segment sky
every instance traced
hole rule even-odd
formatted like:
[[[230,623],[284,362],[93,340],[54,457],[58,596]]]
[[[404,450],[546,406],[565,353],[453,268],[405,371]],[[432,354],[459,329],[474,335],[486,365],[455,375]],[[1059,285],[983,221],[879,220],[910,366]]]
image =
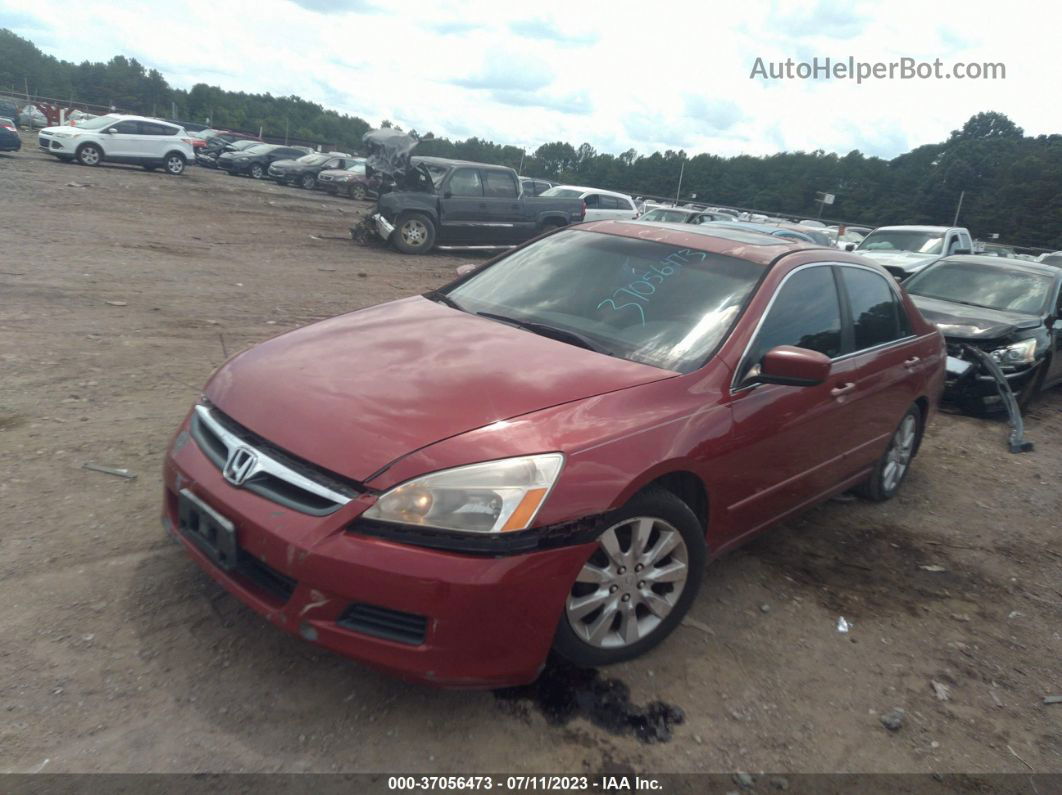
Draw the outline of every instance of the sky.
[[[1062,70],[1050,7],[1025,0],[948,2],[911,1],[767,0],[570,1],[421,0],[170,0],[166,3],[115,0],[0,0],[0,23],[54,56],[77,62],[127,55],[161,71],[173,86],[186,89],[201,81],[227,89],[300,96],[377,124],[385,118],[403,127],[453,138],[479,137],[532,150],[546,141],[586,142],[602,152],[685,150],[688,154],[761,155],[794,150],[862,153],[890,158],[923,144],[940,142],[978,111],[1002,111],[1031,135],[1062,131],[1062,104],[1053,100]],[[750,76],[757,62],[810,61],[814,58],[866,62],[941,59],[946,72],[956,63],[1003,63],[1006,79],[846,80],[764,79]]]

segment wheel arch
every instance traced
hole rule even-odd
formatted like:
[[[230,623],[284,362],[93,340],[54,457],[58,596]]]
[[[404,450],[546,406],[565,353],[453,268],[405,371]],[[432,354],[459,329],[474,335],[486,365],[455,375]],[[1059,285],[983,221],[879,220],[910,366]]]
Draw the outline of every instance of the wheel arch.
[[[655,468],[635,479],[621,494],[612,507],[617,508],[623,505],[638,493],[654,488],[659,488],[671,492],[689,507],[706,533],[709,525],[709,490],[703,479],[688,469],[679,467],[664,471]]]
[[[96,141],[85,141],[76,146],[74,157],[77,158],[82,150],[87,146],[92,146],[99,150],[101,154],[101,160],[106,158],[106,150],[100,142]]]

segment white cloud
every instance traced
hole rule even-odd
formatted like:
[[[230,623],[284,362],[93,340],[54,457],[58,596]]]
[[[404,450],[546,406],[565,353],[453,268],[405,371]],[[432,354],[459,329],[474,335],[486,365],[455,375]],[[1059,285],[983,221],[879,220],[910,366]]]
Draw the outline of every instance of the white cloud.
[[[660,8],[643,2],[599,4],[536,0],[533,9],[485,0],[387,3],[382,0],[263,0],[256,2],[192,0],[171,4],[161,25],[156,3],[121,0],[0,0],[0,23],[67,61],[104,60],[121,53],[161,70],[175,87],[188,88],[201,80],[227,89],[301,96],[376,123],[385,118],[403,126],[454,137],[479,136],[532,149],[545,141],[588,142],[600,151],[684,149],[689,153],[768,154],[783,149],[862,151],[888,158],[917,145],[940,141],[977,111],[1002,111],[1033,135],[1062,129],[1062,106],[1047,100],[1060,70],[1055,37],[1043,7],[1024,0],[1009,3],[897,1],[889,4],[833,0],[749,1],[710,5],[697,0],[675,0]],[[748,78],[756,57],[778,61],[814,57],[871,61],[910,58],[1006,63],[1007,80],[993,81],[766,81]]]

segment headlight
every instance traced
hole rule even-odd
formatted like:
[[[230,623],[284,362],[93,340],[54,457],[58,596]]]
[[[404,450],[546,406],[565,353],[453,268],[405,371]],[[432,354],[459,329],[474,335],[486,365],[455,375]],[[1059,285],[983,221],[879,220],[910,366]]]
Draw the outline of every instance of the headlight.
[[[52,137],[59,138],[68,138],[73,137],[79,133],[73,132],[55,132],[49,133]]]
[[[1010,366],[1026,364],[1031,364],[1035,361],[1036,345],[1036,339],[1030,338],[992,351],[990,355],[999,363],[1004,366]]]
[[[440,471],[409,481],[386,492],[363,516],[370,519],[475,533],[497,533],[523,530],[530,526],[557,478],[563,465],[563,454],[551,453],[481,463]]]

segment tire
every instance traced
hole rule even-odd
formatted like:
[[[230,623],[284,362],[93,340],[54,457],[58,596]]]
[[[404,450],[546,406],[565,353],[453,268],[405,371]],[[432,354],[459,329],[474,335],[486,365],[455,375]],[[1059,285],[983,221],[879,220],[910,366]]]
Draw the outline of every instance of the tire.
[[[178,152],[169,152],[164,159],[164,167],[167,173],[172,176],[179,176],[183,174],[186,166],[186,161],[183,155]]]
[[[898,491],[918,450],[923,432],[924,420],[920,408],[916,405],[912,405],[903,416],[894,433],[885,452],[875,465],[868,479],[854,489],[856,494],[870,501],[881,502],[892,498]]]
[[[315,175],[311,174],[304,174],[299,180],[300,187],[306,190],[312,190],[315,186],[317,181]]]
[[[626,505],[609,515],[607,528],[569,591],[552,646],[558,655],[580,667],[612,664],[637,657],[661,643],[677,627],[696,596],[705,572],[706,547],[704,530],[689,507],[670,491],[652,487],[634,496]],[[634,551],[640,546],[642,550],[641,561]]]
[[[103,159],[103,152],[96,144],[87,143],[79,147],[75,156],[79,164],[86,166],[98,166]]]
[[[365,184],[354,182],[353,182],[348,190],[349,199],[361,201],[366,199],[367,195],[367,190]]]
[[[253,163],[250,167],[248,172],[250,177],[257,180],[262,179],[265,174],[265,171],[262,165],[258,163]]]
[[[408,213],[400,218],[392,235],[392,240],[396,248],[406,254],[424,254],[431,250],[434,245],[436,234],[435,225],[426,215],[419,213]]]

